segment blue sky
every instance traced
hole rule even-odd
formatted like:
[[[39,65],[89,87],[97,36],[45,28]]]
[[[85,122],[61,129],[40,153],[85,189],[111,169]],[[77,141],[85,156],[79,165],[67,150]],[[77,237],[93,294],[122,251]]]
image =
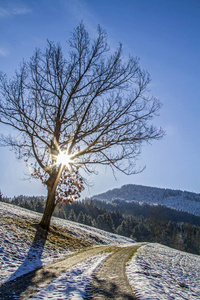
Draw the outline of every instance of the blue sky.
[[[98,23],[108,32],[108,40],[111,48],[116,48],[120,41],[123,45],[125,55],[129,53],[134,56],[140,57],[141,66],[151,74],[152,80],[150,87],[151,94],[161,99],[163,105],[159,117],[155,119],[155,123],[166,131],[166,135],[162,141],[156,141],[149,145],[144,145],[141,156],[138,162],[138,166],[147,166],[141,174],[129,176],[116,173],[117,181],[109,169],[98,168],[99,176],[92,176],[93,187],[84,191],[83,196],[88,196],[130,183],[159,187],[192,191],[200,194],[200,123],[199,119],[200,105],[200,86],[199,82],[200,66],[200,1],[196,0],[101,0],[18,0],[12,1],[0,0],[0,70],[7,73],[11,77],[23,59],[28,60],[36,47],[44,48],[48,39],[60,43],[67,52],[67,41],[71,32],[82,19],[91,36],[95,36]],[[39,182],[23,180],[29,171],[25,163],[17,161],[13,153],[6,148],[0,148],[1,153],[0,158],[1,171],[0,176],[0,189],[5,196],[10,196],[22,194],[33,195],[45,195],[46,191]],[[5,128],[0,125],[0,133],[4,132]]]

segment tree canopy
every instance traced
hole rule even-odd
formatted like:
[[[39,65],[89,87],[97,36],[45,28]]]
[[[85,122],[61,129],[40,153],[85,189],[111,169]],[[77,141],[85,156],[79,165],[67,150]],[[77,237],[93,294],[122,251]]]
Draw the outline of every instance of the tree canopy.
[[[66,56],[60,45],[48,40],[45,50],[36,49],[34,54],[29,61],[22,63],[19,69],[11,80],[7,80],[6,75],[1,73],[0,80],[0,122],[14,129],[13,135],[1,136],[1,143],[13,147],[18,157],[30,162],[33,176],[41,179],[43,183],[47,185],[49,194],[53,195],[53,202],[62,203],[66,201],[71,201],[79,196],[84,187],[84,179],[80,173],[80,168],[88,172],[94,172],[96,164],[109,165],[113,170],[117,169],[127,174],[138,172],[135,162],[140,152],[142,143],[161,138],[164,132],[152,125],[151,120],[157,113],[160,107],[160,100],[148,94],[148,86],[150,82],[150,77],[148,72],[141,69],[139,65],[139,58],[123,57],[123,51],[121,43],[115,51],[111,51],[108,45],[106,32],[98,25],[96,39],[91,39],[84,26],[81,22],[78,27],[74,30],[68,43],[69,50]]]

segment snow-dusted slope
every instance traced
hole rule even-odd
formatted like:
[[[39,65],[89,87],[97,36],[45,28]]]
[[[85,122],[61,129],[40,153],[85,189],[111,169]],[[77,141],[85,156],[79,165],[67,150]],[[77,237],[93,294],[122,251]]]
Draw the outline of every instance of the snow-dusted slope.
[[[127,265],[127,275],[130,283],[139,299],[144,300],[150,299],[169,300],[177,299],[178,300],[186,299],[191,300],[195,300],[200,299],[200,256],[195,255],[183,252],[158,244],[150,244],[140,247],[132,259]]]
[[[190,254],[179,251],[157,244],[147,244],[139,249],[127,265],[126,271],[130,282],[139,299],[144,300],[151,299],[164,300],[177,299],[182,300],[189,299],[191,300],[200,299],[200,256]],[[34,253],[30,253],[31,240],[28,236],[26,231],[28,228],[22,232],[17,223],[19,219],[40,219],[42,215],[18,207],[0,202],[0,270],[0,283],[13,279],[44,264],[49,263],[56,259],[69,255],[71,252],[67,249],[61,252],[46,245],[40,258],[40,247],[34,249]],[[100,254],[70,268],[67,272],[62,274],[50,284],[46,287],[40,289],[33,299],[50,299],[54,300],[61,299],[84,299],[86,286],[88,287],[93,274],[108,254]],[[103,231],[60,219],[54,218],[53,223],[71,230],[72,234],[85,239],[89,241],[96,236],[96,244],[124,244],[132,240],[116,235],[107,233]],[[14,220],[12,224],[6,225],[4,219],[10,217]]]
[[[57,248],[53,247],[46,243],[43,248],[42,246],[35,249],[31,249],[31,245],[33,240],[30,235],[29,228],[25,228],[22,230],[18,225],[18,218],[26,220],[27,219],[34,219],[39,221],[41,218],[41,214],[16,206],[9,204],[0,202],[0,270],[1,268],[0,277],[0,284],[7,280],[11,280],[34,269],[58,259],[65,257],[72,253],[72,252],[67,249],[61,251]],[[57,218],[52,218],[52,225],[56,225],[62,227],[64,232],[66,228],[71,235],[81,239],[83,239],[95,245],[118,244],[131,243],[134,241],[128,238],[110,233],[84,225]],[[14,222],[8,225],[4,220],[10,216],[11,218],[16,217]]]
[[[87,299],[85,297],[85,292],[86,288],[90,285],[92,278],[93,273],[101,266],[103,261],[109,256],[109,253],[104,253],[92,257],[76,265],[71,268],[66,272],[62,274],[57,278],[53,280],[53,282],[44,288],[40,289],[38,293],[30,299],[34,300],[42,300],[47,299],[56,300],[60,299],[77,300]]]
[[[185,191],[166,189],[157,188],[138,185],[129,184],[121,187],[122,188],[117,188],[98,195],[93,196],[93,198],[98,199],[111,201],[115,199],[125,199],[123,200],[142,202],[150,204],[157,204],[162,205],[179,210],[191,213],[200,216],[200,194]]]

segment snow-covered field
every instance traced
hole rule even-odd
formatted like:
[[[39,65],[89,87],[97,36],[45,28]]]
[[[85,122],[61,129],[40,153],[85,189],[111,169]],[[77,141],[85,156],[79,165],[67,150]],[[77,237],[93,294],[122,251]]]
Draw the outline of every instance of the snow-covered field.
[[[127,265],[126,270],[129,281],[139,299],[144,300],[151,299],[155,300],[163,299],[167,300],[169,299],[186,300],[200,299],[200,256],[194,255],[179,251],[157,244],[148,244],[140,247],[139,249]],[[29,252],[32,241],[30,237],[24,230],[23,234],[16,223],[6,225],[4,218],[9,216],[13,216],[25,219],[40,219],[42,215],[18,207],[0,202],[0,270],[0,283],[8,281],[29,271],[60,258],[67,256],[72,252],[66,249],[62,252],[45,244],[43,253],[39,247]],[[93,274],[102,263],[108,254],[99,254],[86,260],[81,263],[74,266],[54,280],[47,286],[38,290],[38,293],[31,299],[74,299],[72,300],[84,299],[85,289],[89,285]],[[102,231],[94,228],[60,219],[54,218],[53,223],[69,230],[76,236],[86,239],[96,241],[96,244],[119,244],[123,245],[131,242],[130,239]]]
[[[71,268],[66,272],[62,274],[50,284],[46,287],[40,290],[35,296],[31,297],[31,299],[38,300],[50,299],[52,300],[63,299],[78,300],[84,299],[86,289],[89,285],[92,278],[93,273],[100,267],[102,263],[110,254],[108,253],[104,253],[92,257],[88,259],[83,262],[78,264]]]
[[[195,255],[175,250],[171,248],[157,244],[148,244],[141,247],[129,262],[126,269],[128,278],[131,285],[135,291],[140,300],[154,299],[171,300],[175,299],[179,300],[183,299],[187,300],[200,299],[200,256]]]
[[[58,259],[61,259],[73,253],[67,249],[62,251],[52,247],[47,242],[44,246],[38,246],[38,249],[31,247],[34,238],[31,238],[27,228],[21,229],[17,224],[17,222],[9,225],[4,222],[4,219],[9,216],[11,217],[15,217],[26,220],[27,219],[34,219],[39,221],[41,217],[41,214],[9,204],[0,202],[0,270],[1,268],[0,277],[0,284],[6,281],[12,280],[17,277],[22,275]],[[62,227],[63,231],[66,227],[75,237],[80,238],[97,245],[121,244],[134,242],[131,239],[110,233],[84,225],[57,218],[52,218],[52,225],[56,225]]]

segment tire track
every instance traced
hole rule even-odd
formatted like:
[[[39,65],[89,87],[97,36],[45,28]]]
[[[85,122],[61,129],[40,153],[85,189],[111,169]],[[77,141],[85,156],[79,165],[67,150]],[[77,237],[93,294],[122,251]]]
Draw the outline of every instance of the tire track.
[[[135,295],[130,285],[126,275],[126,269],[125,271],[127,261],[140,246],[130,246],[128,247],[119,247],[114,251],[112,255],[108,257],[99,271],[95,275],[92,283],[87,292],[86,299],[90,299],[101,300],[106,299],[106,300],[110,299],[125,300],[132,300],[139,299]]]
[[[92,285],[88,290],[86,299],[120,299],[127,300],[137,299],[133,293],[126,276],[125,266],[126,262],[133,253],[139,246],[130,246],[126,247],[112,246],[102,246],[91,248],[87,250],[79,252],[70,256],[65,259],[52,263],[34,271],[30,272],[11,281],[3,284],[0,287],[0,300],[18,299],[22,300],[31,298],[31,296],[37,293],[39,289],[43,288],[49,284],[62,273],[66,271],[77,264],[82,262],[91,257],[103,252],[108,252],[112,253],[103,264],[99,272],[94,277]]]

